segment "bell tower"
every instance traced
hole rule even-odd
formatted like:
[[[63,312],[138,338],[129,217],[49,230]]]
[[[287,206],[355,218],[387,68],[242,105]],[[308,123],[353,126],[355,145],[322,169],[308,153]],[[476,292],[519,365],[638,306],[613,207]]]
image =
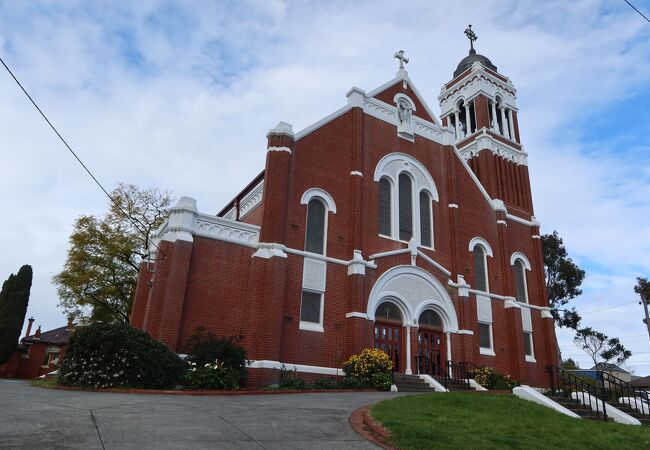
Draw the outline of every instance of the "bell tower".
[[[517,119],[516,89],[509,78],[499,73],[496,66],[487,57],[477,53],[473,46],[477,37],[469,24],[465,33],[470,42],[469,54],[461,60],[453,74],[453,79],[442,86],[439,96],[442,124],[453,130],[456,148],[482,184],[492,199],[502,199],[509,209],[524,216],[533,214],[531,194],[527,164],[527,154],[521,144]]]

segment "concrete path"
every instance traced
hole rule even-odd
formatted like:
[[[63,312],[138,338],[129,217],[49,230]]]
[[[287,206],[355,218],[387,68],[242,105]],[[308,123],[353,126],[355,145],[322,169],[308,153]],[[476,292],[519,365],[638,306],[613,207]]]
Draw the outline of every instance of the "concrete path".
[[[388,393],[339,393],[205,397],[99,393],[54,390],[31,387],[27,382],[0,380],[0,449],[12,448],[147,449],[215,448],[222,449],[368,449],[376,447],[359,437],[349,426],[348,417],[352,411],[362,406],[400,395]]]

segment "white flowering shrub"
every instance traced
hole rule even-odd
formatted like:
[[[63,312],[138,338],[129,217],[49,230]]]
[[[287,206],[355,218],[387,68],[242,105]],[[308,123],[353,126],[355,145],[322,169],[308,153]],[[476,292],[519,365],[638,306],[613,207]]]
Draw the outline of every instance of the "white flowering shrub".
[[[194,389],[207,389],[230,390],[235,390],[239,388],[238,380],[239,376],[238,371],[226,366],[217,359],[212,363],[208,363],[198,366],[196,362],[187,361],[188,369],[185,375],[187,387]]]
[[[65,385],[101,388],[122,387],[157,389],[171,388],[182,382],[186,364],[163,344],[153,339],[145,332],[125,324],[115,324],[96,323],[77,329],[69,341],[60,369],[59,383]]]

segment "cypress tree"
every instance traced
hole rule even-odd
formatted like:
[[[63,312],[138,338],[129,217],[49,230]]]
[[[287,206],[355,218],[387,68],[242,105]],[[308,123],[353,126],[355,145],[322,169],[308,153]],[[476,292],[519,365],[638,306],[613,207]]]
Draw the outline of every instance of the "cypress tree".
[[[0,364],[7,362],[17,348],[20,335],[23,326],[28,304],[32,282],[32,268],[28,265],[23,265],[15,276],[13,273],[9,277],[3,284],[0,294]]]

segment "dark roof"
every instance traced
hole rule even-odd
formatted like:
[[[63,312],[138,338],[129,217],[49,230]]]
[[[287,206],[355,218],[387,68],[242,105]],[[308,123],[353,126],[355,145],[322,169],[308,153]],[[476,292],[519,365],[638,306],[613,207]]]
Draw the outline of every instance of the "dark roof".
[[[40,339],[36,339],[35,335],[31,335],[22,339],[21,342],[26,343],[30,343],[39,342],[53,344],[66,344],[73,333],[74,329],[68,329],[68,325],[48,331],[41,332]]]
[[[610,363],[598,363],[597,366],[592,367],[591,371],[592,370],[601,370],[601,371],[605,370],[615,371],[623,373],[629,373],[629,372],[622,368],[614,364]]]
[[[628,383],[634,386],[641,387],[645,388],[650,387],[650,376],[644,376],[646,377],[641,377],[637,379],[634,379]]]
[[[475,49],[470,49],[469,55],[462,59],[458,65],[453,75],[455,78],[471,67],[474,62],[480,62],[484,66],[496,72],[497,68],[487,57],[476,53]]]

